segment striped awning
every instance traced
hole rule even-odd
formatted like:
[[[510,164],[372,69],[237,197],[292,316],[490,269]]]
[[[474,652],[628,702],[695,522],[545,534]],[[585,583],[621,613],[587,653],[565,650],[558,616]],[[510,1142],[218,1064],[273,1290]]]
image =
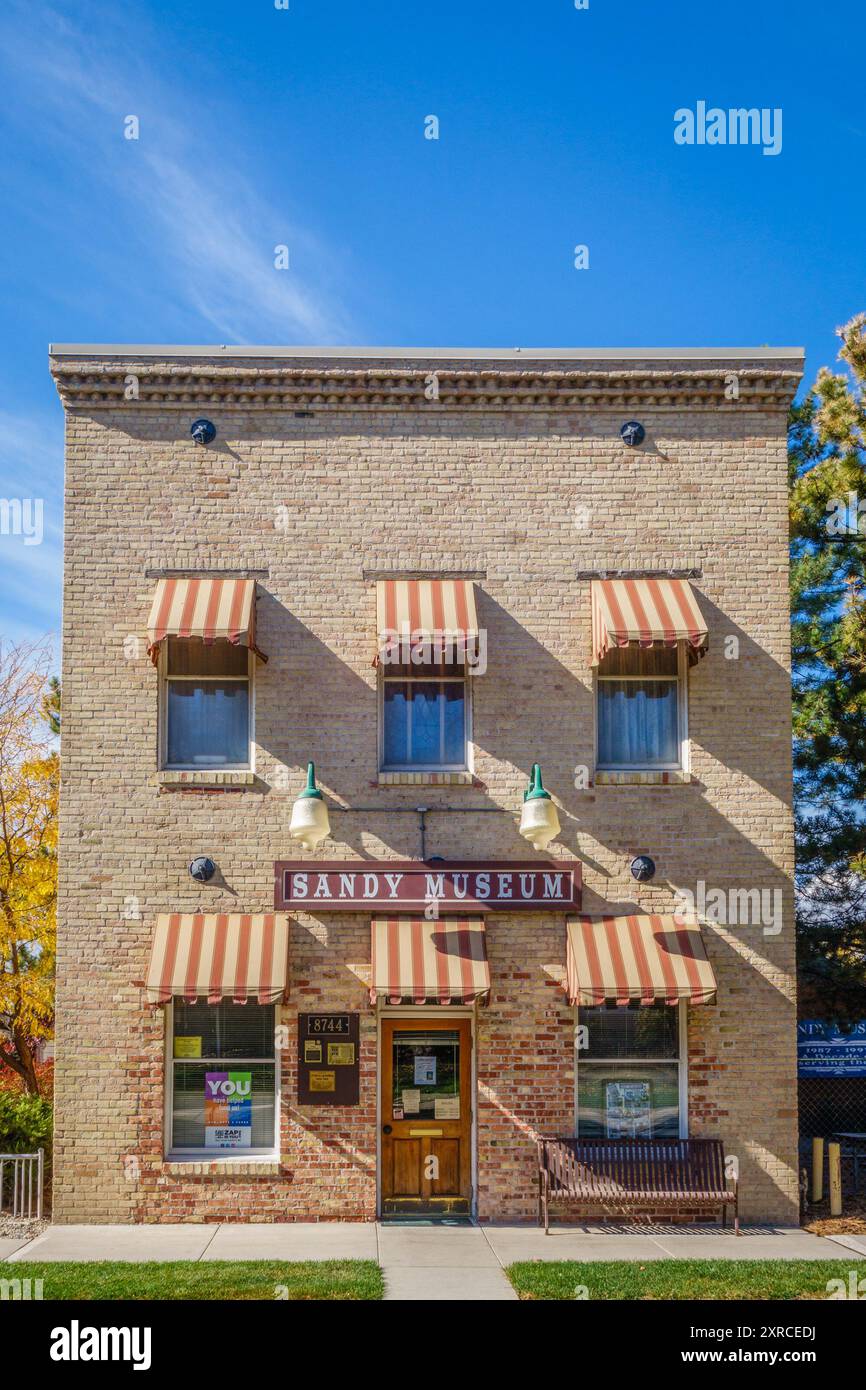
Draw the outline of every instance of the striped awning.
[[[570,1003],[586,1006],[606,1004],[626,1005],[635,1001],[646,1006],[655,1002],[674,1004],[682,1000],[695,1004],[713,1003],[717,986],[715,976],[707,957],[699,927],[673,915],[646,915],[598,917],[580,915],[567,920],[567,989]]]
[[[429,649],[424,659],[432,662],[451,661],[463,662],[468,657],[470,664],[478,650],[478,624],[473,581],[461,579],[394,579],[377,582],[377,661],[394,663],[409,660],[408,652],[420,647]]]
[[[372,923],[372,954],[371,1003],[379,997],[391,1004],[468,1004],[488,994],[490,987],[484,920],[480,918],[430,920],[414,918],[375,918]]]
[[[286,991],[288,966],[288,917],[281,914],[212,914],[172,913],[158,915],[145,985],[148,1003],[158,1006],[177,996],[191,1002],[201,999],[212,1004],[229,999],[237,1003],[255,1000],[264,1005],[280,1002]]]
[[[255,580],[247,579],[182,577],[159,579],[148,621],[148,651],[155,665],[161,643],[166,637],[199,638],[209,644],[221,639],[251,648],[264,660],[255,643]]]
[[[646,648],[655,645],[675,646],[681,641],[689,644],[690,654],[695,660],[707,650],[708,631],[689,581],[665,578],[597,580],[592,582],[592,660],[596,665],[610,648],[638,644]]]

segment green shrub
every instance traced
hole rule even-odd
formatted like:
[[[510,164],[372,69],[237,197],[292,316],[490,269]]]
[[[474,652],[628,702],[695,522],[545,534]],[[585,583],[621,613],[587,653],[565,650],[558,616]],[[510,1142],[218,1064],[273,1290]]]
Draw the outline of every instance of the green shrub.
[[[42,1097],[0,1090],[0,1153],[34,1152],[40,1147],[50,1150],[52,1133],[52,1107],[50,1101]]]

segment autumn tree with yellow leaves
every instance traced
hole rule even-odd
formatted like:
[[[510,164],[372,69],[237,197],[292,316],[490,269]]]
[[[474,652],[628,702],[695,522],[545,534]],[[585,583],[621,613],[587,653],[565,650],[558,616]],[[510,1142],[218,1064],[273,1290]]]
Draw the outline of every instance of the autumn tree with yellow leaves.
[[[0,1061],[17,1073],[28,1094],[39,1094],[39,1081],[35,1062],[36,1044],[52,1030],[57,880],[57,817],[59,786],[59,761],[55,736],[59,728],[59,685],[49,680],[49,651],[43,647],[26,644],[0,647]]]

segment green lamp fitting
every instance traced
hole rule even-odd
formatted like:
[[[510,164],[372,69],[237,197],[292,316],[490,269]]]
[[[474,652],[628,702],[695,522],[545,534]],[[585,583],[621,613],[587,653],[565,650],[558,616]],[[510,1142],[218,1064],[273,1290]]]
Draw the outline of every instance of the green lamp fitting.
[[[532,770],[529,788],[524,793],[523,801],[540,798],[551,799],[550,795],[544,788],[542,781],[540,765],[534,762]]]
[[[299,799],[314,798],[319,799],[323,799],[323,795],[316,785],[314,764],[312,761],[308,763],[307,774],[307,782],[306,786],[299,794]]]

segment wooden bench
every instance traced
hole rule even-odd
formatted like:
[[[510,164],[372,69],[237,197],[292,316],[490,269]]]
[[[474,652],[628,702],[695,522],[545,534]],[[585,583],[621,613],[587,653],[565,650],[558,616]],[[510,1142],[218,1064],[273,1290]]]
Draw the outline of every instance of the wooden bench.
[[[739,1235],[738,1190],[736,1178],[727,1183],[723,1141],[711,1139],[689,1139],[673,1140],[539,1137],[538,1143],[538,1220],[549,1234],[549,1202],[567,1200],[623,1212],[645,1207],[674,1210],[695,1207],[721,1211],[723,1227],[727,1224],[727,1209],[733,1206],[735,1234]]]

